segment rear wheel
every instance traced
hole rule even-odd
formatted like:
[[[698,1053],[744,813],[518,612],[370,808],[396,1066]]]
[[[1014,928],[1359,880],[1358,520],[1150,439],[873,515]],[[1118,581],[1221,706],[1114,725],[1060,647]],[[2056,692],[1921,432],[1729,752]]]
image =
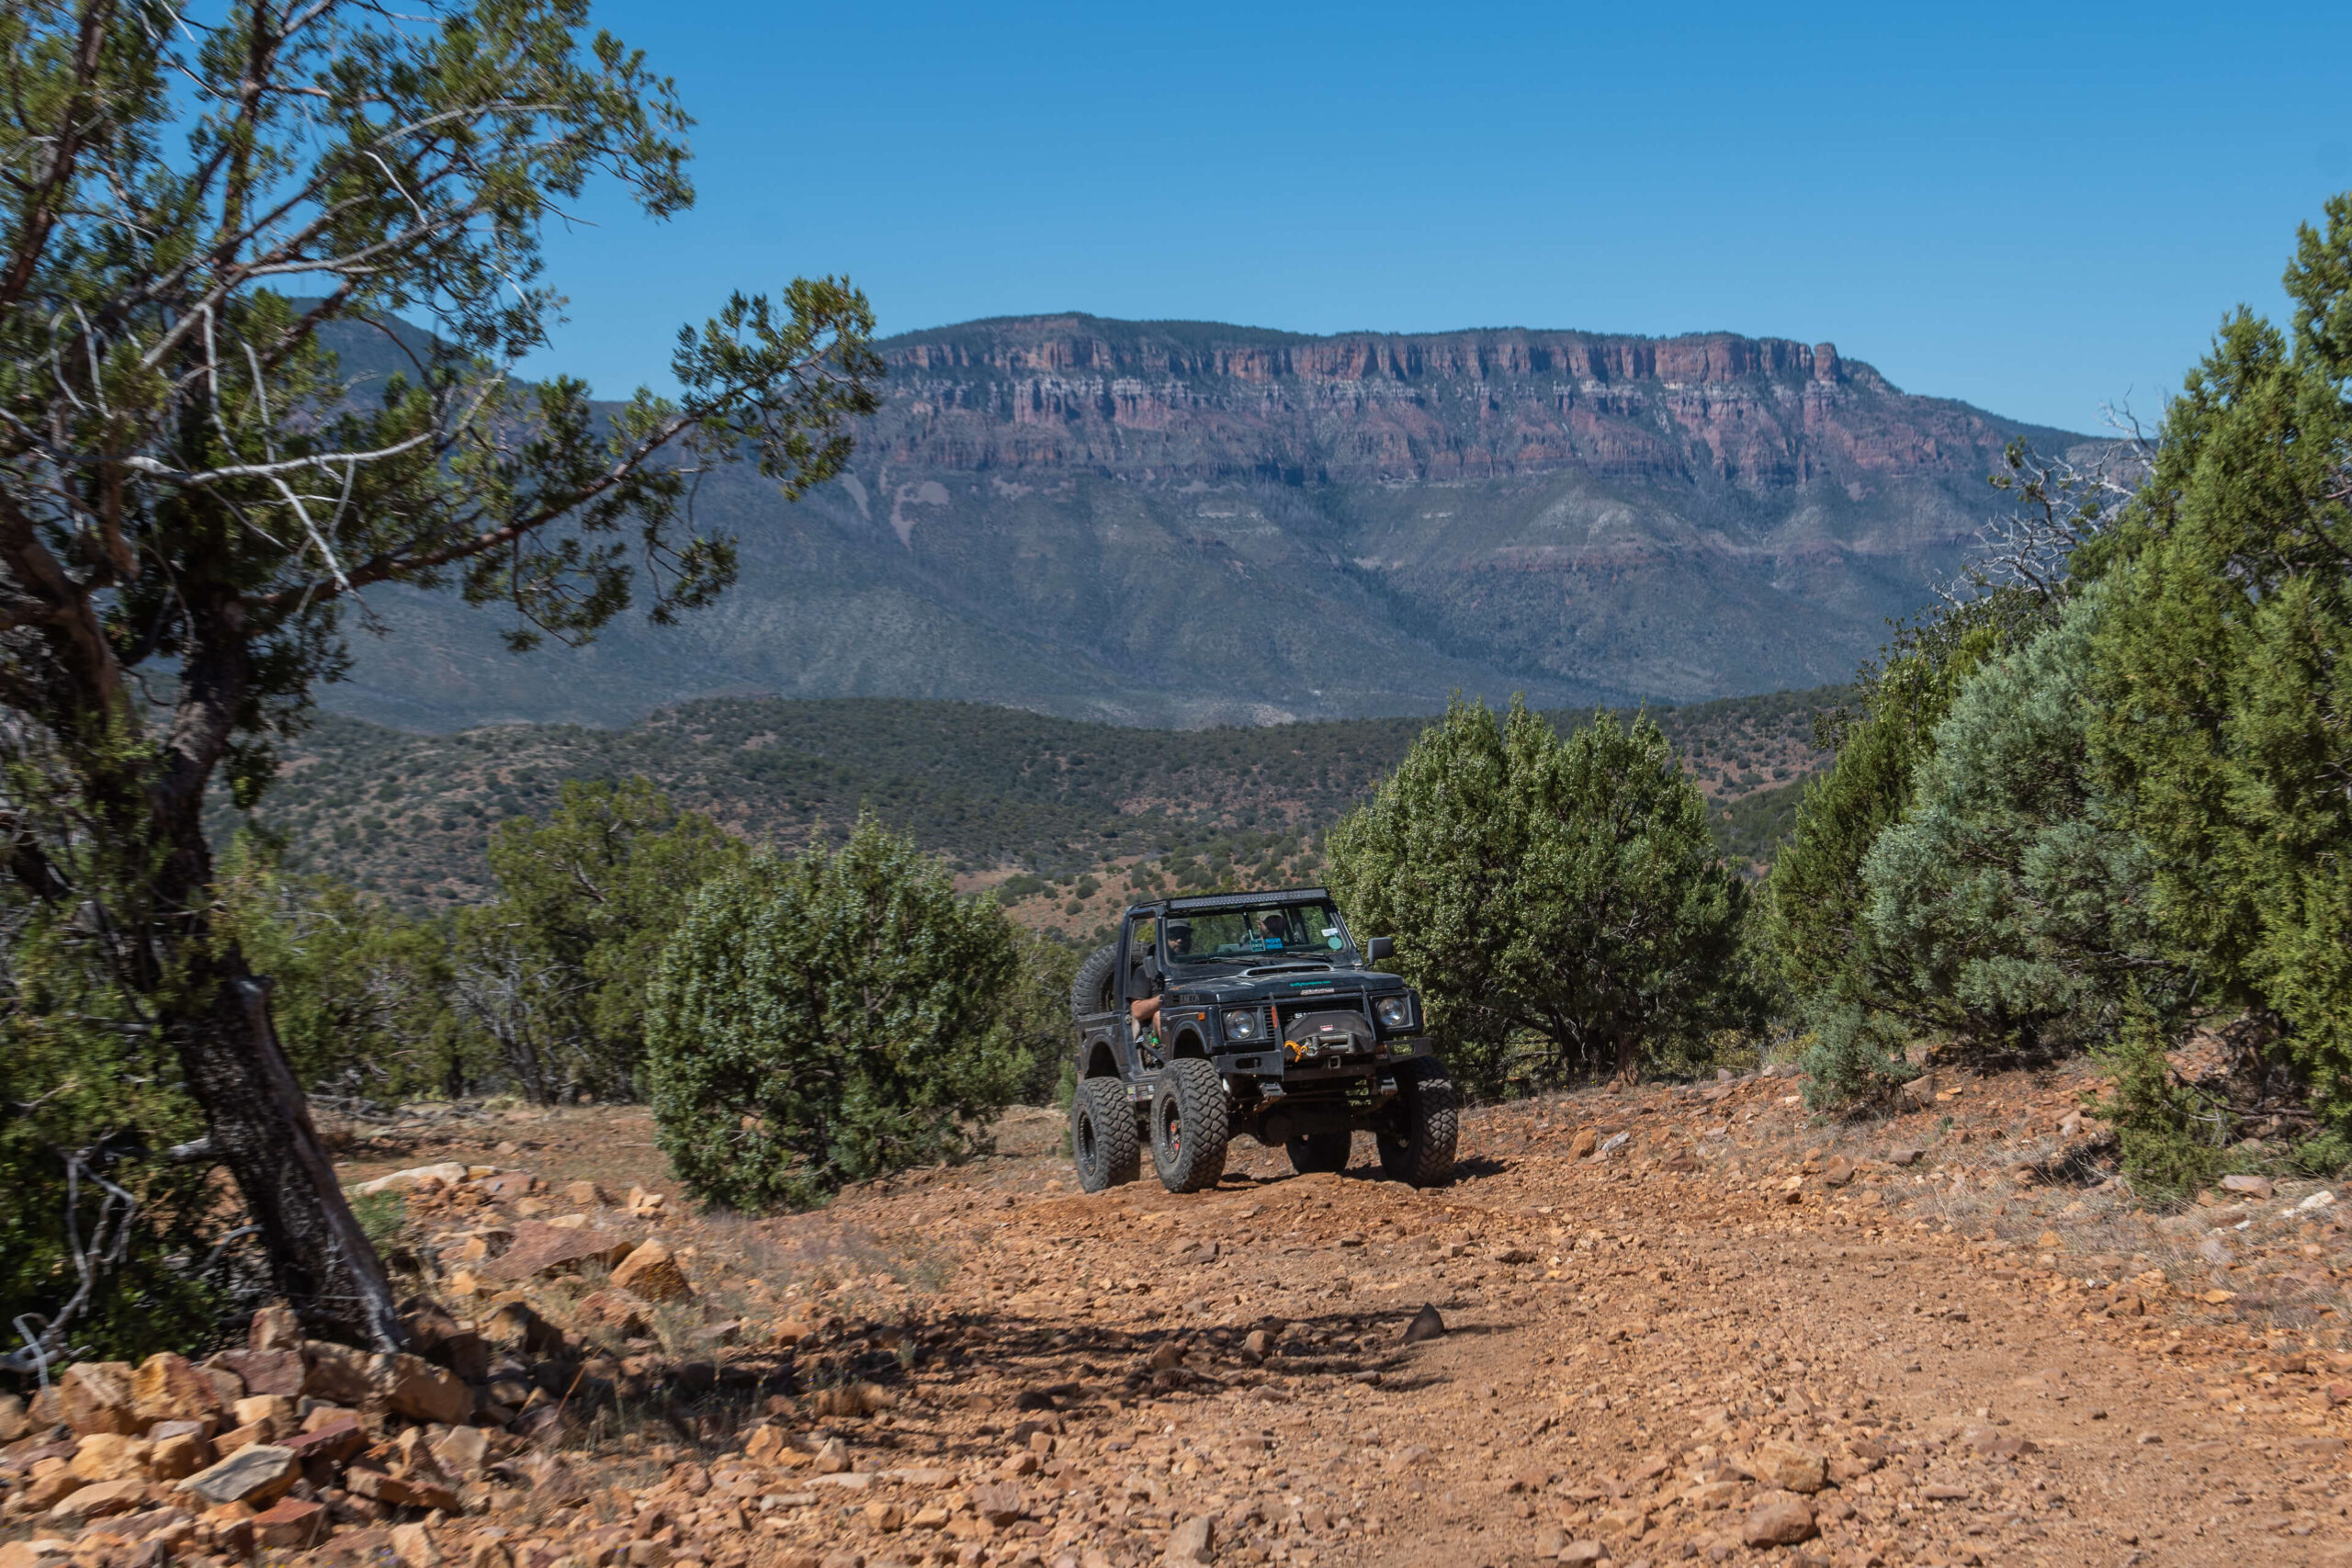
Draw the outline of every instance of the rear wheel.
[[[1116,1005],[1113,982],[1117,949],[1115,943],[1107,944],[1090,954],[1082,961],[1073,980],[1071,991],[1071,1010],[1074,1018],[1093,1017],[1114,1010]]]
[[[1307,1134],[1287,1140],[1286,1150],[1295,1170],[1300,1174],[1342,1171],[1346,1168],[1351,1150],[1352,1135],[1348,1130]]]
[[[1169,1191],[1193,1192],[1214,1187],[1223,1175],[1230,1133],[1230,1110],[1220,1075],[1210,1062],[1200,1058],[1182,1058],[1169,1064],[1159,1076],[1151,1112],[1151,1144],[1155,1169]]]
[[[1071,1147],[1082,1190],[1095,1192],[1136,1180],[1140,1168],[1139,1138],[1125,1081],[1112,1077],[1096,1077],[1080,1081],[1073,1097],[1071,1108]]]
[[[1380,1161],[1386,1177],[1418,1187],[1436,1186],[1452,1179],[1459,1130],[1456,1094],[1441,1064],[1423,1056],[1397,1065],[1399,1092],[1390,1122],[1375,1135]]]

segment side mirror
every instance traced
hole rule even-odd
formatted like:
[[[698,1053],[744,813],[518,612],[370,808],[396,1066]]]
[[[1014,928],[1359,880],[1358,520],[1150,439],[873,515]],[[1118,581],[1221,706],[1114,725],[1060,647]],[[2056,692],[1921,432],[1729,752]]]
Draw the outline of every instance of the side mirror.
[[[1395,951],[1394,939],[1385,936],[1369,938],[1365,945],[1364,956],[1367,963],[1378,963],[1393,957]]]

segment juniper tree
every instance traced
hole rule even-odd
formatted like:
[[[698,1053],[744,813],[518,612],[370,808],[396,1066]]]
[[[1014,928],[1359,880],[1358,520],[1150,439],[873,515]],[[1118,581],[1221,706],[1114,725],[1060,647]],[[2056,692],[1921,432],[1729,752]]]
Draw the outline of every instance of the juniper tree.
[[[1340,821],[1329,835],[1334,888],[1358,927],[1396,936],[1400,965],[1425,994],[1432,1030],[1446,1041],[1457,1074],[1489,1088],[1502,1079],[1504,1043],[1521,1030],[1540,1036],[1557,1055],[1628,1077],[1661,1050],[1744,1018],[1748,1001],[1738,960],[1745,887],[1721,863],[1707,827],[1704,803],[1656,723],[1645,714],[1627,725],[1603,713],[1565,738],[1517,701],[1500,720],[1482,705],[1455,701],[1365,806]]]
[[[2338,1125],[2352,1121],[2352,194],[2328,200],[2324,230],[2303,227],[2284,282],[2296,311],[2285,333],[2242,308],[2229,318],[2163,421],[2153,476],[2140,502],[2098,555],[2109,581],[2111,608],[2096,640],[2092,750],[2100,778],[2154,854],[2156,911],[2177,944],[2228,997],[2274,1010],[2289,1025],[2285,1049]]]
[[[465,917],[458,987],[468,1010],[503,1041],[509,1066],[529,1098],[543,1104],[573,1087],[613,1097],[634,1094],[642,1057],[647,987],[661,953],[700,886],[737,863],[748,851],[703,813],[680,810],[641,776],[619,784],[569,780],[546,821],[511,818],[493,833],[488,857],[500,891],[497,901]],[[537,1014],[536,1031],[511,1015],[517,1008]]]
[[[958,897],[945,866],[867,816],[837,851],[818,842],[796,858],[758,857],[715,878],[699,893],[662,953],[649,996],[647,1077],[662,1150],[696,1198],[743,1211],[815,1204],[853,1180],[958,1156],[973,1147],[975,1131],[1012,1100],[1035,1066],[1021,1039],[1020,953],[1011,923],[993,901]]]
[[[1912,1023],[1964,1038],[1977,1052],[2043,1055],[2111,1042],[2128,1007],[2168,1018],[2186,997],[2187,973],[2165,955],[2151,897],[2153,868],[2146,845],[2120,824],[2121,804],[2101,794],[2088,770],[2084,737],[2090,717],[2091,644],[2105,600],[2097,583],[2066,604],[2054,626],[2017,650],[1992,658],[1968,680],[1933,735],[1933,751],[1918,765],[1907,812],[1878,835],[1862,860],[1864,938],[1883,972],[1889,1004]]]
[[[484,0],[391,9],[354,0],[249,0],[203,6],[153,0],[29,0],[0,12],[0,699],[13,713],[6,829],[17,896],[56,913],[48,929],[124,999],[105,1028],[152,1033],[198,1105],[266,1248],[273,1279],[317,1333],[395,1343],[391,1296],[313,1135],[245,954],[215,920],[215,871],[201,811],[216,782],[250,806],[271,783],[276,745],[346,663],[344,633],[379,583],[447,589],[510,615],[509,643],[585,638],[639,597],[657,622],[712,602],[735,574],[730,541],[695,526],[690,502],[696,471],[748,455],[791,496],[837,471],[849,447],[842,420],[873,406],[869,310],[839,280],[795,281],[777,298],[735,296],[702,328],[681,332],[671,365],[680,393],[597,405],[575,378],[527,384],[512,374],[561,304],[541,276],[540,227],[601,177],[658,219],[690,204],[684,116],[670,82],[610,34],[590,31],[585,0]],[[432,331],[403,374],[374,387],[346,382],[321,333],[387,325],[397,311]]]

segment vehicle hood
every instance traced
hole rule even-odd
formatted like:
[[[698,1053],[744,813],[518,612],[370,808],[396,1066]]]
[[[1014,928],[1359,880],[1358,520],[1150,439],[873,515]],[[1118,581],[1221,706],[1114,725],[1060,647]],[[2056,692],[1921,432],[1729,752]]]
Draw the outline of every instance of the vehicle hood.
[[[1296,968],[1187,976],[1174,988],[1176,1002],[1223,1006],[1269,1002],[1313,1002],[1325,998],[1401,992],[1407,987],[1398,976],[1383,972],[1351,968],[1312,969]]]

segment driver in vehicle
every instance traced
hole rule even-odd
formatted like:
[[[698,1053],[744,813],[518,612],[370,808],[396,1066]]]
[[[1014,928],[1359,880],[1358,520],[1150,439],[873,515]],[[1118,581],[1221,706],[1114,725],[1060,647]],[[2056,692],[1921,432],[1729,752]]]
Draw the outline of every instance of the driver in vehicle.
[[[1267,946],[1276,948],[1286,946],[1290,942],[1290,931],[1284,917],[1279,913],[1266,915],[1261,924],[1260,934]]]
[[[1140,1042],[1153,1031],[1162,1005],[1160,995],[1136,998],[1129,1005],[1136,1040]],[[1181,959],[1190,954],[1192,929],[1186,921],[1173,920],[1168,923],[1166,930],[1167,951],[1170,959]]]

